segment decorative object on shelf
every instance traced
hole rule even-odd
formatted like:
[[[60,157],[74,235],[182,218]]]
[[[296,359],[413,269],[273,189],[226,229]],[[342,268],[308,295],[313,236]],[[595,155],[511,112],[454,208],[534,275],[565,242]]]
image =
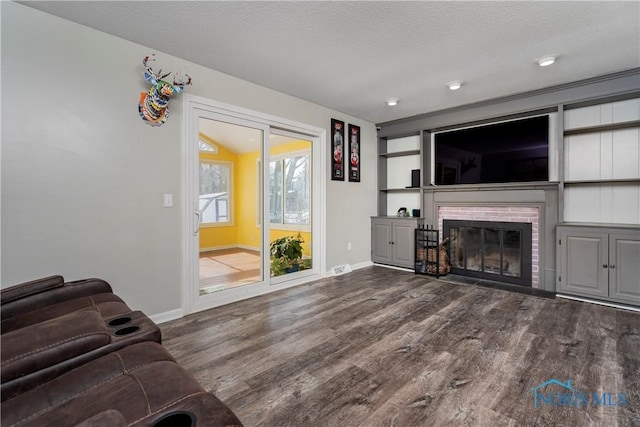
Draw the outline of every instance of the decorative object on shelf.
[[[415,169],[411,170],[411,187],[406,187],[409,188],[419,188],[420,186],[420,169]]]
[[[165,123],[169,115],[168,104],[172,96],[183,91],[184,87],[191,84],[191,77],[185,73],[186,80],[183,79],[180,73],[174,74],[173,83],[169,83],[163,79],[169,76],[171,72],[163,74],[161,68],[156,74],[148,64],[151,61],[155,61],[154,54],[147,56],[143,59],[143,64],[145,68],[144,78],[152,85],[148,92],[142,92],[139,100],[138,109],[140,117],[151,126],[160,126]]]
[[[331,153],[331,165],[332,163],[331,176],[332,180],[344,181],[344,122],[336,119],[331,119],[332,138]]]
[[[397,217],[404,217],[408,216],[408,212],[406,207],[400,207],[397,212]]]
[[[439,230],[433,227],[425,227],[419,226],[415,230],[415,274],[435,275],[437,277],[448,274],[450,270],[449,259],[447,245],[449,241],[448,237],[439,244]]]
[[[303,251],[302,244],[304,241],[300,233],[295,236],[287,236],[277,239],[270,243],[270,268],[271,276],[277,276],[293,272],[298,271],[302,262],[302,255]]]
[[[349,182],[360,182],[360,127],[355,125],[349,124],[349,128],[348,132],[349,138]]]

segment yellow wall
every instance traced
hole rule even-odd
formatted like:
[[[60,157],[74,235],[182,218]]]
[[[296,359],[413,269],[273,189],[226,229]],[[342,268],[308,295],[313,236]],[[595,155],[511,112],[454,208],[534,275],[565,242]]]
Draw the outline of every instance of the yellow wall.
[[[236,154],[201,134],[200,136],[218,147],[218,155],[200,152],[200,158],[233,162],[234,172],[233,210],[234,226],[201,228],[200,235],[200,248],[211,248],[227,246],[261,247],[261,228],[257,226],[258,204],[258,196],[257,161],[259,157],[259,151],[242,154]],[[311,148],[311,141],[295,141],[290,143],[271,147],[270,154],[274,155]],[[272,228],[270,230],[270,242],[278,238],[288,235],[297,235],[299,230],[281,230]],[[303,256],[311,256],[311,232],[300,232],[304,239],[303,250]]]
[[[257,169],[258,165],[259,151],[238,155],[238,191],[236,191],[237,222],[238,226],[237,231],[237,241],[238,245],[261,248],[261,236],[262,230],[258,226],[258,209],[257,204],[258,192]]]
[[[199,134],[202,139],[215,145],[218,149],[218,153],[200,152],[199,156],[201,160],[213,160],[231,162],[233,165],[233,197],[232,206],[233,226],[200,227],[200,248],[230,247],[237,246],[237,213],[235,197],[238,188],[237,184],[238,178],[237,155],[223,146],[212,140],[203,134]]]

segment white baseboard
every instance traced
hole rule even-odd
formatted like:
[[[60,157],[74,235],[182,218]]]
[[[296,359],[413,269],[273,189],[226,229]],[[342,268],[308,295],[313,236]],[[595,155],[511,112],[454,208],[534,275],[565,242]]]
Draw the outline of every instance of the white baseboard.
[[[232,249],[237,247],[237,245],[221,245],[223,246],[209,247],[200,248],[199,251],[200,253],[205,252],[220,250],[228,249]]]
[[[640,312],[640,307],[635,307],[621,304],[617,304],[612,302],[605,302],[598,300],[592,300],[587,298],[583,298],[571,296],[560,294],[556,294],[556,297],[572,300],[589,303],[606,306],[616,308],[628,310],[636,312]]]
[[[374,265],[372,261],[366,261],[364,262],[358,263],[351,265],[352,270],[355,270],[367,267],[372,266]]]
[[[414,273],[416,272],[412,269],[409,269],[409,268],[393,266],[384,264],[373,263],[373,265],[386,268],[392,269],[409,272]]]
[[[154,323],[159,324],[178,319],[183,317],[184,314],[182,308],[173,310],[149,316],[149,317]]]
[[[370,261],[366,261],[364,262],[353,264],[354,265],[349,264],[352,270],[355,270],[367,267],[374,265],[374,263]],[[322,277],[330,277],[334,276],[332,269],[331,269],[323,273]]]
[[[221,250],[230,249],[238,249],[236,248],[243,249],[253,251],[260,252],[260,248],[258,247],[251,246],[245,245],[221,245],[223,246],[210,247],[200,248],[199,251],[200,253],[205,252]]]

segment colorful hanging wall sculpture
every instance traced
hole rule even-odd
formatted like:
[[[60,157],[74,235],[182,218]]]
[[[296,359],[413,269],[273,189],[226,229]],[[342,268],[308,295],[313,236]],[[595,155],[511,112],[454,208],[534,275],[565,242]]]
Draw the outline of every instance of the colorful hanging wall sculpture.
[[[144,74],[145,79],[152,85],[148,92],[141,92],[138,108],[140,117],[149,124],[153,126],[160,126],[165,123],[169,115],[168,104],[172,96],[183,91],[184,87],[191,84],[191,77],[185,73],[187,80],[183,80],[180,74],[174,75],[173,84],[163,80],[171,74],[171,72],[163,74],[161,68],[156,74],[148,64],[151,61],[155,61],[153,57],[147,56],[142,60],[146,70]]]

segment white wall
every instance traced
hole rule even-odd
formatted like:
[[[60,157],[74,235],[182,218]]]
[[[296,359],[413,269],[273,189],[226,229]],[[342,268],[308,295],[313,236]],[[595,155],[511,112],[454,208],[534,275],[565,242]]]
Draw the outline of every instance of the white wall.
[[[370,261],[370,216],[376,214],[376,125],[173,57],[152,49],[10,2],[1,2],[2,36],[2,113],[1,154],[2,286],[6,286],[50,274],[63,274],[68,281],[91,276],[107,279],[130,306],[152,315],[181,308],[181,267],[180,208],[182,98],[172,100],[169,120],[160,128],[149,127],[137,115],[138,94],[149,89],[143,77],[142,57],[156,51],[159,66],[166,70],[187,68],[194,81],[187,93],[327,129],[329,135],[331,117],[361,126],[362,183],[328,181],[326,203],[327,231],[327,267],[345,263],[353,264]],[[175,208],[162,208],[164,193],[174,193]],[[347,242],[352,242],[352,250],[347,252]]]

